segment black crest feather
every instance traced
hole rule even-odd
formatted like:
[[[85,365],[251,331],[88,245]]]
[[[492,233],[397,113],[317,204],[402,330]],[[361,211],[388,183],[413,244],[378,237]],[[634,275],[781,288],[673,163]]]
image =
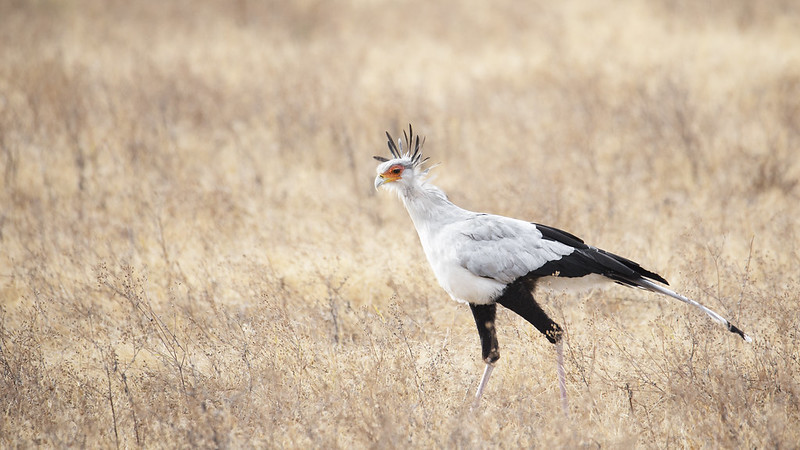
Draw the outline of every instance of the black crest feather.
[[[392,137],[391,136],[387,130],[386,135],[388,139],[388,146],[391,153],[393,157],[397,158],[401,158],[402,156],[400,151],[397,146],[394,142]]]
[[[403,139],[404,140],[398,139],[396,143],[387,130],[386,135],[388,140],[387,144],[393,158],[403,158],[403,140],[405,141],[405,146],[413,165],[417,166],[425,163],[429,158],[422,159],[421,151],[425,141],[424,137],[420,140],[419,136],[413,134],[413,129],[410,123],[408,131],[409,132],[403,131]],[[374,156],[375,159],[382,162],[388,161],[387,159],[379,156]]]

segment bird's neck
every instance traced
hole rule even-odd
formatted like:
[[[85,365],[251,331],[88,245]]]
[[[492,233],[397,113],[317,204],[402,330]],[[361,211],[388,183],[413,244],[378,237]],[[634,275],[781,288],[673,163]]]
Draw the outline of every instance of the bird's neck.
[[[436,228],[456,220],[461,220],[471,213],[450,202],[444,192],[433,184],[425,182],[416,183],[410,187],[401,191],[400,196],[420,236],[431,234]]]

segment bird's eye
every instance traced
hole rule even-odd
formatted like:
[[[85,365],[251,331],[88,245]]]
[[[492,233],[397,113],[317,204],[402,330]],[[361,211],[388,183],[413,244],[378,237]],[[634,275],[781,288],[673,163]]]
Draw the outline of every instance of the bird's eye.
[[[399,177],[403,172],[405,168],[401,165],[400,164],[396,164],[388,168],[384,173],[385,175],[395,177]]]

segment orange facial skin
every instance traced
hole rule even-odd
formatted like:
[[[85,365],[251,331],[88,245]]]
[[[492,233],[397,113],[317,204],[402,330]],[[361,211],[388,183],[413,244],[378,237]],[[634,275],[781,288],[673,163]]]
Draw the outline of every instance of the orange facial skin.
[[[405,169],[403,165],[399,164],[395,164],[388,169],[379,176],[384,180],[384,183],[393,182],[401,179],[402,174]]]

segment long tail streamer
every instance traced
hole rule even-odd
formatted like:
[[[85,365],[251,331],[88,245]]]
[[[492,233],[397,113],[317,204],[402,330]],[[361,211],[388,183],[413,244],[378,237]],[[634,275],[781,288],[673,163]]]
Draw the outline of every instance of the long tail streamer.
[[[725,326],[729,331],[739,335],[747,342],[752,342],[752,338],[719,314],[699,303],[662,286],[656,284],[645,279],[640,279],[635,282],[640,287],[669,296],[678,300],[696,307],[703,311],[715,321]]]

